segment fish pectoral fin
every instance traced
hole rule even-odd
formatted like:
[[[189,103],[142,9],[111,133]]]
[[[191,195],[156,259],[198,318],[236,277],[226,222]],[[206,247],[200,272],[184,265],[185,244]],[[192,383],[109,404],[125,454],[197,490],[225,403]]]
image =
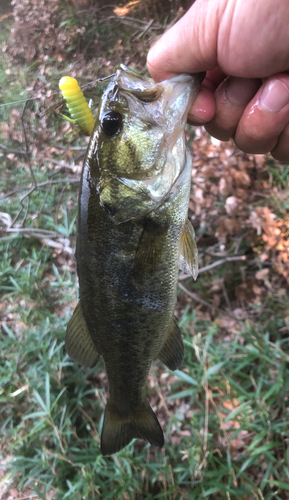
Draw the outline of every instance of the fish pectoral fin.
[[[134,265],[137,272],[144,270],[150,272],[155,270],[162,256],[163,252],[164,245],[167,238],[168,226],[161,226],[153,221],[151,220],[147,220],[142,233],[140,239],[136,252],[134,261]]]
[[[73,315],[68,324],[66,332],[65,345],[66,351],[73,360],[86,367],[91,367],[95,366],[99,358],[99,355],[89,332],[81,307],[81,301],[79,301],[74,311]]]
[[[166,365],[169,369],[174,370],[178,369],[182,363],[184,355],[184,347],[181,332],[179,328],[177,323],[177,319],[173,316],[165,341],[157,357],[160,360]]]
[[[195,233],[193,227],[187,218],[181,239],[181,244],[179,260],[179,268],[185,273],[191,276],[196,280],[198,273],[198,251],[195,239]]]
[[[105,409],[104,419],[101,437],[101,452],[104,456],[113,454],[119,451],[127,445],[128,445],[133,438],[139,438],[147,441],[154,446],[162,447],[164,444],[164,438],[162,429],[155,414],[147,401],[142,404],[138,411],[127,417],[120,417],[109,399]]]

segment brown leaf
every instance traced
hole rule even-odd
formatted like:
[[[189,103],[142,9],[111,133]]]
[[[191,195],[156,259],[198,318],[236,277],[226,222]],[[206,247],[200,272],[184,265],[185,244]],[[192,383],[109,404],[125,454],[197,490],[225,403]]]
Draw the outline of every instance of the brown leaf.
[[[238,211],[238,207],[241,201],[242,200],[238,200],[235,196],[231,196],[229,197],[228,197],[225,204],[225,208],[228,215],[231,215],[237,212]]]
[[[255,273],[255,276],[257,280],[262,280],[264,281],[268,279],[269,271],[269,269],[267,268],[263,268],[265,269],[259,270],[259,271]]]
[[[13,488],[9,489],[9,491],[10,495],[14,498],[18,498],[19,496],[19,492],[16,488]]]

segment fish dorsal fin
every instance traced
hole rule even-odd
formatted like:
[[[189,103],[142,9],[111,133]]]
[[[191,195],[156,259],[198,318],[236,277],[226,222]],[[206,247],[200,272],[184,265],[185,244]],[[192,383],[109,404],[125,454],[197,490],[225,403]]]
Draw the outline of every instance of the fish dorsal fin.
[[[72,359],[78,363],[86,367],[91,367],[95,366],[99,358],[99,355],[89,332],[81,307],[81,301],[79,301],[74,311],[73,315],[68,324],[66,333],[65,346],[67,352]]]
[[[181,239],[181,244],[179,260],[179,268],[185,273],[191,276],[196,280],[198,273],[198,251],[195,239],[195,233],[193,227],[187,218]]]
[[[184,354],[184,347],[180,329],[179,328],[177,323],[177,319],[173,316],[166,338],[164,343],[157,357],[159,359],[166,365],[169,369],[174,370],[178,369],[182,363]]]

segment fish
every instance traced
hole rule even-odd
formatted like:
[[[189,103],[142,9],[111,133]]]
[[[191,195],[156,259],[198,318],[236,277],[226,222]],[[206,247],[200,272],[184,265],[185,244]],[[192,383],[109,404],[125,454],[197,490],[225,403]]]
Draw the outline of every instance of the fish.
[[[186,145],[185,128],[188,112],[196,97],[203,78],[202,74],[183,74],[159,83],[137,74],[121,64],[103,94],[83,166],[79,197],[76,250],[77,271],[79,282],[79,301],[67,326],[65,344],[67,353],[74,361],[86,367],[93,367],[103,357],[108,381],[109,393],[105,409],[101,438],[101,452],[104,456],[116,453],[137,437],[161,448],[164,444],[163,430],[146,396],[146,382],[152,361],[158,359],[172,370],[178,369],[183,361],[184,349],[181,333],[174,314],[179,268],[196,279],[198,270],[198,258],[194,230],[188,219],[188,209],[192,163],[190,152]]]

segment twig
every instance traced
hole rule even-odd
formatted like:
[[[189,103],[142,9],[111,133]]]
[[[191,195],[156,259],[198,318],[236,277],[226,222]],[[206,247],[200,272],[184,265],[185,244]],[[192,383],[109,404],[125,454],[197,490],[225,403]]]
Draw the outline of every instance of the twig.
[[[30,202],[30,198],[28,196],[26,207],[25,213],[21,223],[20,226],[24,226],[23,225],[25,222],[27,218],[29,209]]]
[[[58,200],[55,212],[54,220],[55,224],[57,224],[58,212],[61,202],[63,194],[66,188],[66,186],[64,186],[61,191],[60,196],[59,195]]]
[[[230,251],[231,249],[226,252],[211,252],[210,249],[205,249],[204,252],[204,254],[209,256],[213,258],[219,257],[226,258],[230,253]]]
[[[7,198],[20,191],[24,189],[22,188],[15,188],[13,191],[9,192],[1,197],[0,200],[1,201]]]
[[[22,102],[34,100],[39,99],[39,97],[30,97],[32,98],[20,99],[22,100],[13,101],[8,103],[0,104],[0,107],[7,106],[11,106],[15,104],[22,103]]]
[[[214,218],[214,217],[210,219],[212,220],[210,220],[202,227],[201,231],[196,238],[196,239],[197,244],[200,239],[201,239],[205,232],[207,228],[211,226],[214,222]]]
[[[14,150],[10,148],[9,148],[3,144],[0,144],[0,148],[3,149],[5,149],[7,151],[7,155],[9,153],[22,154],[26,154],[26,151],[24,150]]]
[[[214,262],[211,264],[207,266],[205,266],[199,269],[198,273],[200,274],[211,269],[221,265],[226,262],[234,261],[238,261],[240,260],[244,261],[246,260],[246,256],[244,255],[240,256],[229,256]]]
[[[86,151],[87,147],[86,145],[85,147],[79,146],[70,146],[69,149],[75,151],[79,151],[81,150]],[[62,150],[62,151],[66,151],[67,149],[67,147],[63,147],[59,145],[58,144],[56,148]],[[44,158],[48,161],[51,161],[51,159],[49,158]],[[57,160],[52,160],[55,161]]]
[[[268,340],[268,345],[275,351],[274,354],[274,356],[285,359],[288,363],[289,361],[289,355],[288,355],[281,349],[279,345],[276,344],[276,346],[273,342],[269,341]],[[277,355],[276,350],[280,351],[279,352]],[[279,331],[283,330],[284,329],[279,329]]]
[[[261,308],[257,310],[258,317],[260,317],[263,312],[267,311],[266,307],[269,301],[269,297],[267,297],[262,304]]]
[[[264,497],[259,487],[257,490],[257,491],[260,497],[258,500],[264,500]]]
[[[7,232],[18,232],[32,234],[33,236],[38,235],[34,237],[45,237],[56,238],[63,235],[54,231],[41,229],[37,228],[32,228],[26,227],[28,228],[15,227],[11,227],[4,230]]]
[[[96,435],[94,436],[98,436],[98,432],[92,419],[79,404],[78,407],[78,408],[83,415],[90,424],[94,434]]]
[[[239,238],[238,237],[236,242],[235,240],[235,247],[234,254],[236,255],[238,254],[241,243],[245,237],[249,234],[250,231],[246,231],[246,232],[242,234]]]
[[[59,240],[58,241],[54,241],[48,238],[41,238],[41,242],[46,245],[52,248],[56,248],[60,250],[69,254],[69,255],[73,255],[74,251],[70,246],[70,242],[68,238],[59,238]]]
[[[39,210],[36,214],[36,218],[37,217],[41,214],[44,207],[46,203],[46,201],[51,191],[51,187],[53,186],[50,185],[44,197],[43,201]]]
[[[169,30],[178,20],[182,15],[182,11],[179,11],[176,16],[171,20],[173,21],[170,21],[170,23],[166,25],[165,32]]]
[[[58,249],[69,254],[69,255],[73,255],[74,251],[71,247],[69,238],[64,238],[61,234],[54,231],[47,230],[35,228],[12,227],[8,227],[5,231],[8,233],[15,233],[19,232],[23,234],[24,237],[30,238],[34,238],[38,239],[45,245],[49,246],[49,247]]]
[[[63,455],[59,454],[61,453],[56,453],[52,452],[46,448],[44,451],[45,452],[49,455],[64,461],[67,462],[74,467],[76,468],[79,467],[68,458]]]
[[[120,16],[114,15],[116,16],[111,16],[118,19],[132,21],[136,23],[143,24],[147,24],[147,21],[142,21],[144,20],[139,19],[129,16],[121,16],[121,18],[118,17]]]
[[[167,415],[170,415],[170,413],[163,396],[161,392],[157,377],[156,378],[155,373],[153,376],[154,382],[156,389],[158,395],[160,400],[160,407],[163,407]]]
[[[169,474],[171,482],[173,489],[174,490],[172,494],[173,496],[173,500],[177,499],[176,498],[175,491],[175,484],[173,474],[172,467],[168,460],[167,461],[168,468],[169,470]]]
[[[85,156],[86,151],[83,151],[83,152],[76,156],[73,160],[75,162],[76,162],[81,158],[84,156]]]
[[[61,170],[66,169],[71,170],[74,174],[77,168],[76,165],[71,165],[66,163],[54,161],[52,162],[60,166],[59,167],[59,168],[51,172],[48,176],[49,179],[53,177],[58,174]],[[82,156],[86,153],[82,152],[81,155]],[[76,161],[75,159],[74,161]]]
[[[243,256],[228,256],[224,258],[214,262],[213,263],[203,267],[198,270],[198,274],[200,274],[211,269],[221,265],[226,262],[235,261],[241,260],[244,261],[246,260],[246,256],[242,255]],[[190,276],[184,273],[179,276],[179,280],[183,280],[188,278]]]
[[[28,166],[34,185],[34,189],[37,188],[37,184],[33,171],[30,160],[30,154],[28,142],[26,132],[24,121],[24,114],[28,101],[26,98],[23,108],[22,107],[21,118],[20,116],[21,122],[22,130],[24,138],[25,146],[26,159],[28,164]],[[24,209],[23,201],[26,196],[25,196],[20,199],[20,203],[21,207],[17,214],[13,220],[12,225],[15,223],[23,209]],[[25,221],[27,217],[29,206],[29,198],[28,200],[26,210],[22,223],[22,225]]]
[[[144,29],[137,37],[137,38],[141,38],[141,36],[143,36],[149,29],[153,23],[154,20],[152,18]]]
[[[122,16],[120,17],[116,15],[112,15],[108,17],[105,19],[110,21],[112,20],[116,20],[114,21],[130,26],[142,27],[139,25],[143,25],[143,24],[147,25],[147,21],[143,21],[139,19],[135,18],[131,18],[127,16]],[[160,27],[150,25],[149,29],[154,30],[159,30],[162,28]]]
[[[28,99],[26,99],[21,114],[21,122],[24,139],[25,142],[26,154],[27,161],[30,173],[33,180],[35,186],[37,186],[37,183],[31,166],[30,159],[30,155],[28,142],[26,132],[24,121],[24,114],[28,101]],[[22,201],[23,200],[20,200],[20,204]]]
[[[23,386],[12,393],[9,394],[9,397],[15,397],[24,391],[27,391],[25,390],[29,389],[29,384],[27,384]]]
[[[180,283],[178,283],[178,286],[190,297],[197,302],[198,302],[207,307],[231,318],[237,321],[243,321],[243,320],[232,313],[228,312],[217,307],[209,303],[204,300],[197,294],[188,290]]]
[[[64,160],[58,160],[51,158],[46,158],[48,157],[44,158],[45,161],[58,165],[65,168],[71,169],[74,167],[72,166],[71,165],[64,162],[62,161]]]
[[[204,466],[206,463],[207,458],[210,453],[210,450],[207,450],[205,453],[204,457],[202,461],[198,467],[197,471],[201,471],[201,470]]]
[[[224,297],[227,305],[228,309],[232,311],[232,307],[229,299],[225,285],[224,280],[222,280],[222,284],[221,282]]]
[[[277,330],[281,333],[288,331],[289,331],[289,327],[287,326],[283,327],[282,327]]]
[[[63,455],[67,454],[66,453],[63,446],[60,436],[59,431],[57,427],[54,423],[54,422],[49,419],[48,418],[48,423],[51,425],[55,432]]]
[[[24,208],[23,204],[21,202],[21,205],[17,213],[12,221],[11,225],[12,227],[20,215]]]
[[[22,202],[25,198],[31,194],[34,190],[44,186],[53,184],[57,184],[61,182],[66,182],[69,180],[69,183],[77,183],[81,181],[79,179],[62,179],[64,180],[59,180],[53,181],[53,180],[40,183],[35,186],[34,186],[24,195],[23,196],[20,201]],[[26,188],[27,190],[27,187]]]
[[[252,191],[251,194],[252,195],[260,196],[266,198],[270,198],[271,194],[261,193],[263,192]]]

